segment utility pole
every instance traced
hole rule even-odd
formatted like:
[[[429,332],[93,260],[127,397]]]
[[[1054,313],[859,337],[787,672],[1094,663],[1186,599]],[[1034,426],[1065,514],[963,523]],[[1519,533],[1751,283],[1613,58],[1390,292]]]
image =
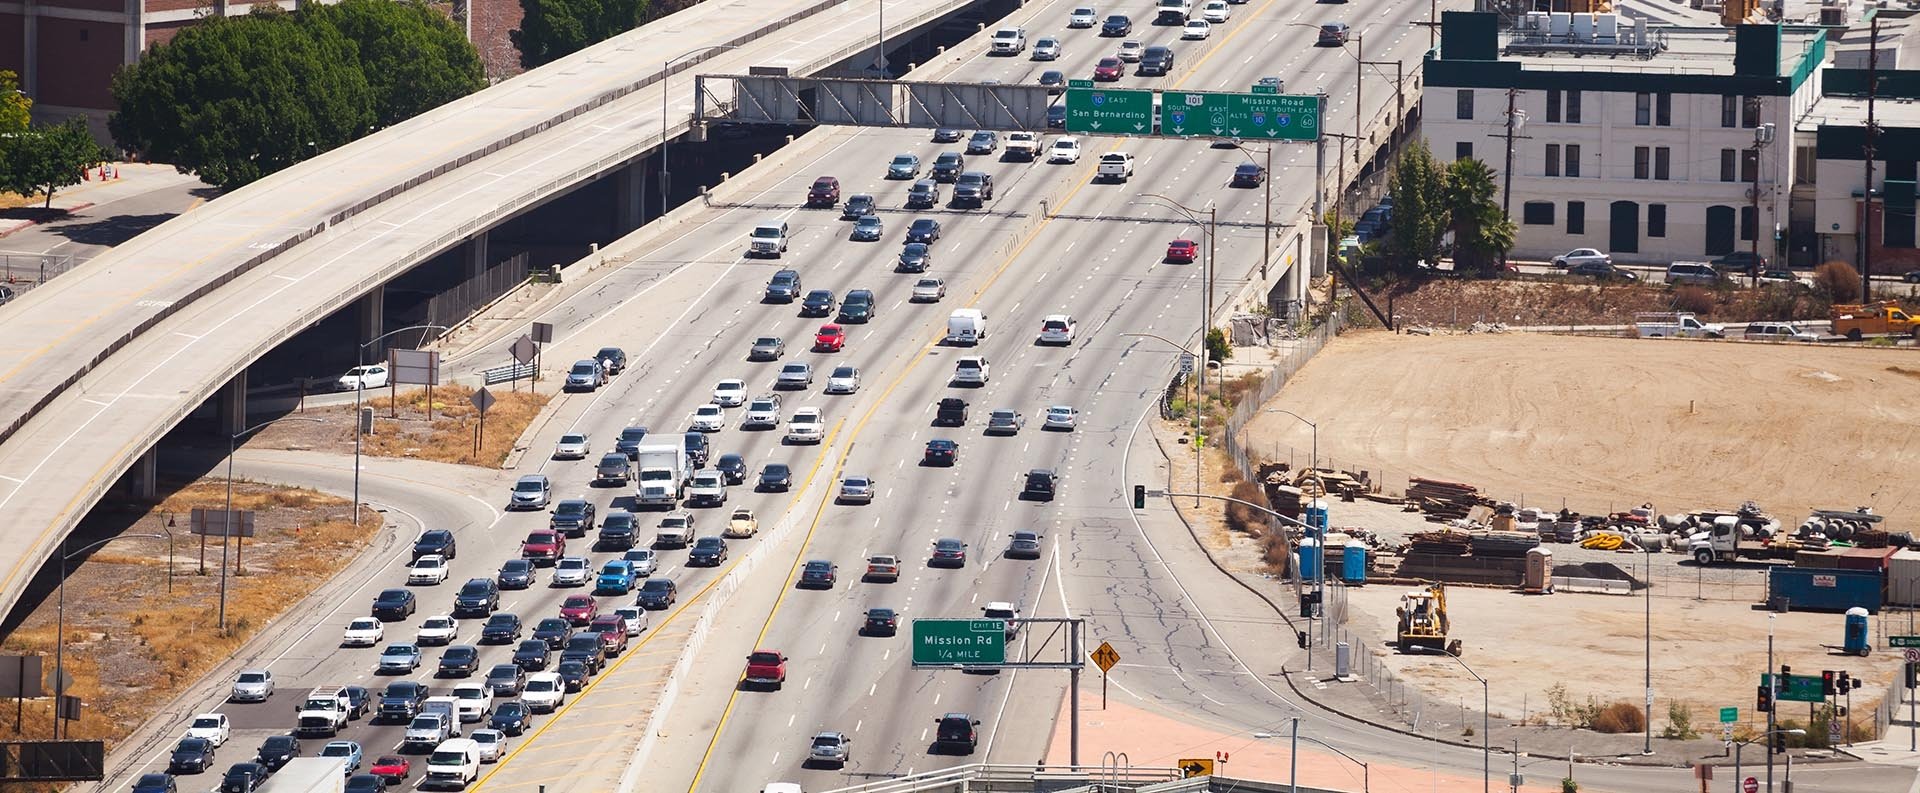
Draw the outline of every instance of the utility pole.
[[[1266,162],[1262,182],[1264,190],[1263,205],[1264,213],[1261,276],[1263,280],[1267,277],[1271,254],[1272,215],[1271,190],[1273,174],[1272,168],[1273,142],[1269,141],[1266,147]]]
[[[1864,148],[1864,162],[1865,174],[1863,186],[1862,226],[1860,232],[1860,246],[1862,302],[1870,302],[1872,298],[1871,287],[1873,179],[1876,150],[1877,125],[1875,117],[1875,103],[1877,91],[1877,46],[1879,30],[1879,18],[1877,14],[1871,22],[1870,33],[1869,61],[1867,73],[1867,115]]]
[[[1510,205],[1511,197],[1516,114],[1517,88],[1509,88],[1507,92],[1508,99],[1505,130],[1505,162],[1502,174],[1503,184],[1503,192],[1502,205],[1503,213],[1511,217]]]

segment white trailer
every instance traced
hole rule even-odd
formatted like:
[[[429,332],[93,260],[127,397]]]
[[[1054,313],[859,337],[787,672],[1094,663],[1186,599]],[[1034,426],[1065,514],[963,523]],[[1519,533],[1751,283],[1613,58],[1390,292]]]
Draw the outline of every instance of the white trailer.
[[[684,446],[677,444],[643,445],[636,450],[636,467],[637,471],[636,502],[642,505],[662,505],[670,507],[678,504],[683,494],[683,489],[690,476],[690,468]]]
[[[343,793],[346,778],[344,760],[330,757],[294,757],[257,789],[257,793]]]

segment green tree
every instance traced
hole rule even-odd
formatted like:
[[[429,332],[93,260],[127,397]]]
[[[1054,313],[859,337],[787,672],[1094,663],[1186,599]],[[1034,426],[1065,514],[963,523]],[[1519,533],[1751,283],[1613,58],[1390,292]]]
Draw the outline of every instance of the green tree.
[[[1434,160],[1424,142],[1416,140],[1406,146],[1393,173],[1389,188],[1393,203],[1391,230],[1383,251],[1395,266],[1406,269],[1437,256],[1441,246],[1442,236],[1448,227],[1445,172]]]
[[[51,200],[58,189],[79,183],[85,170],[98,165],[105,160],[107,152],[99,146],[81,120],[71,119],[61,124],[39,127],[28,131],[12,133],[0,139],[0,189],[25,196],[38,192],[45,194],[45,206],[50,208]]]
[[[32,100],[20,91],[17,74],[9,70],[0,70],[0,134],[9,134],[23,132],[29,128]]]
[[[1445,182],[1445,213],[1449,230],[1454,234],[1454,257],[1456,269],[1486,275],[1498,275],[1504,255],[1513,245],[1516,228],[1497,203],[1494,173],[1482,160],[1462,157],[1447,167]]]
[[[242,186],[363,135],[375,124],[373,95],[360,68],[353,43],[331,26],[291,24],[286,14],[270,6],[256,6],[256,11],[241,18],[211,18],[187,28],[167,44],[154,45],[139,62],[118,72],[112,86],[119,109],[108,122],[120,145],[227,189]]]
[[[649,0],[521,0],[523,14],[522,27],[509,33],[519,51],[522,65],[530,69],[549,63],[632,29],[649,18],[651,7]]]
[[[335,5],[304,3],[297,17],[302,26],[328,26],[351,43],[358,55],[357,62],[373,95],[374,125],[385,128],[486,86],[480,56],[451,18],[418,0],[345,0]]]

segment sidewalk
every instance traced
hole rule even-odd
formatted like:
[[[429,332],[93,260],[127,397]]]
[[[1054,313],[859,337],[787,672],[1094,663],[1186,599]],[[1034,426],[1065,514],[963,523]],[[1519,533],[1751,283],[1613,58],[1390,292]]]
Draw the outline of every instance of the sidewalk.
[[[101,181],[98,168],[90,170],[88,180],[55,192],[49,209],[43,208],[44,200],[16,208],[0,210],[0,238],[4,238],[22,229],[50,221],[63,219],[88,208],[184,182],[197,181],[197,177],[180,173],[171,165],[140,163],[112,163],[107,167],[118,170],[118,177]]]

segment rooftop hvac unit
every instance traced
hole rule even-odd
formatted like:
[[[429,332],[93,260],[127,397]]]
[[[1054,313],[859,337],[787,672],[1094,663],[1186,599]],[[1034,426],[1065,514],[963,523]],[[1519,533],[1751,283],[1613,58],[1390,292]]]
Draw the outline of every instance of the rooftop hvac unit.
[[[1548,12],[1531,11],[1525,14],[1520,21],[1520,31],[1545,35],[1549,30]]]
[[[1563,38],[1570,35],[1572,14],[1565,12],[1551,12],[1550,17],[1550,25],[1549,36]]]
[[[1574,42],[1583,43],[1592,43],[1594,39],[1595,28],[1594,23],[1594,15],[1589,13],[1574,13],[1571,19],[1571,38]]]
[[[1619,15],[1612,14],[1597,14],[1595,18],[1595,40],[1599,43],[1610,44],[1617,43]]]

